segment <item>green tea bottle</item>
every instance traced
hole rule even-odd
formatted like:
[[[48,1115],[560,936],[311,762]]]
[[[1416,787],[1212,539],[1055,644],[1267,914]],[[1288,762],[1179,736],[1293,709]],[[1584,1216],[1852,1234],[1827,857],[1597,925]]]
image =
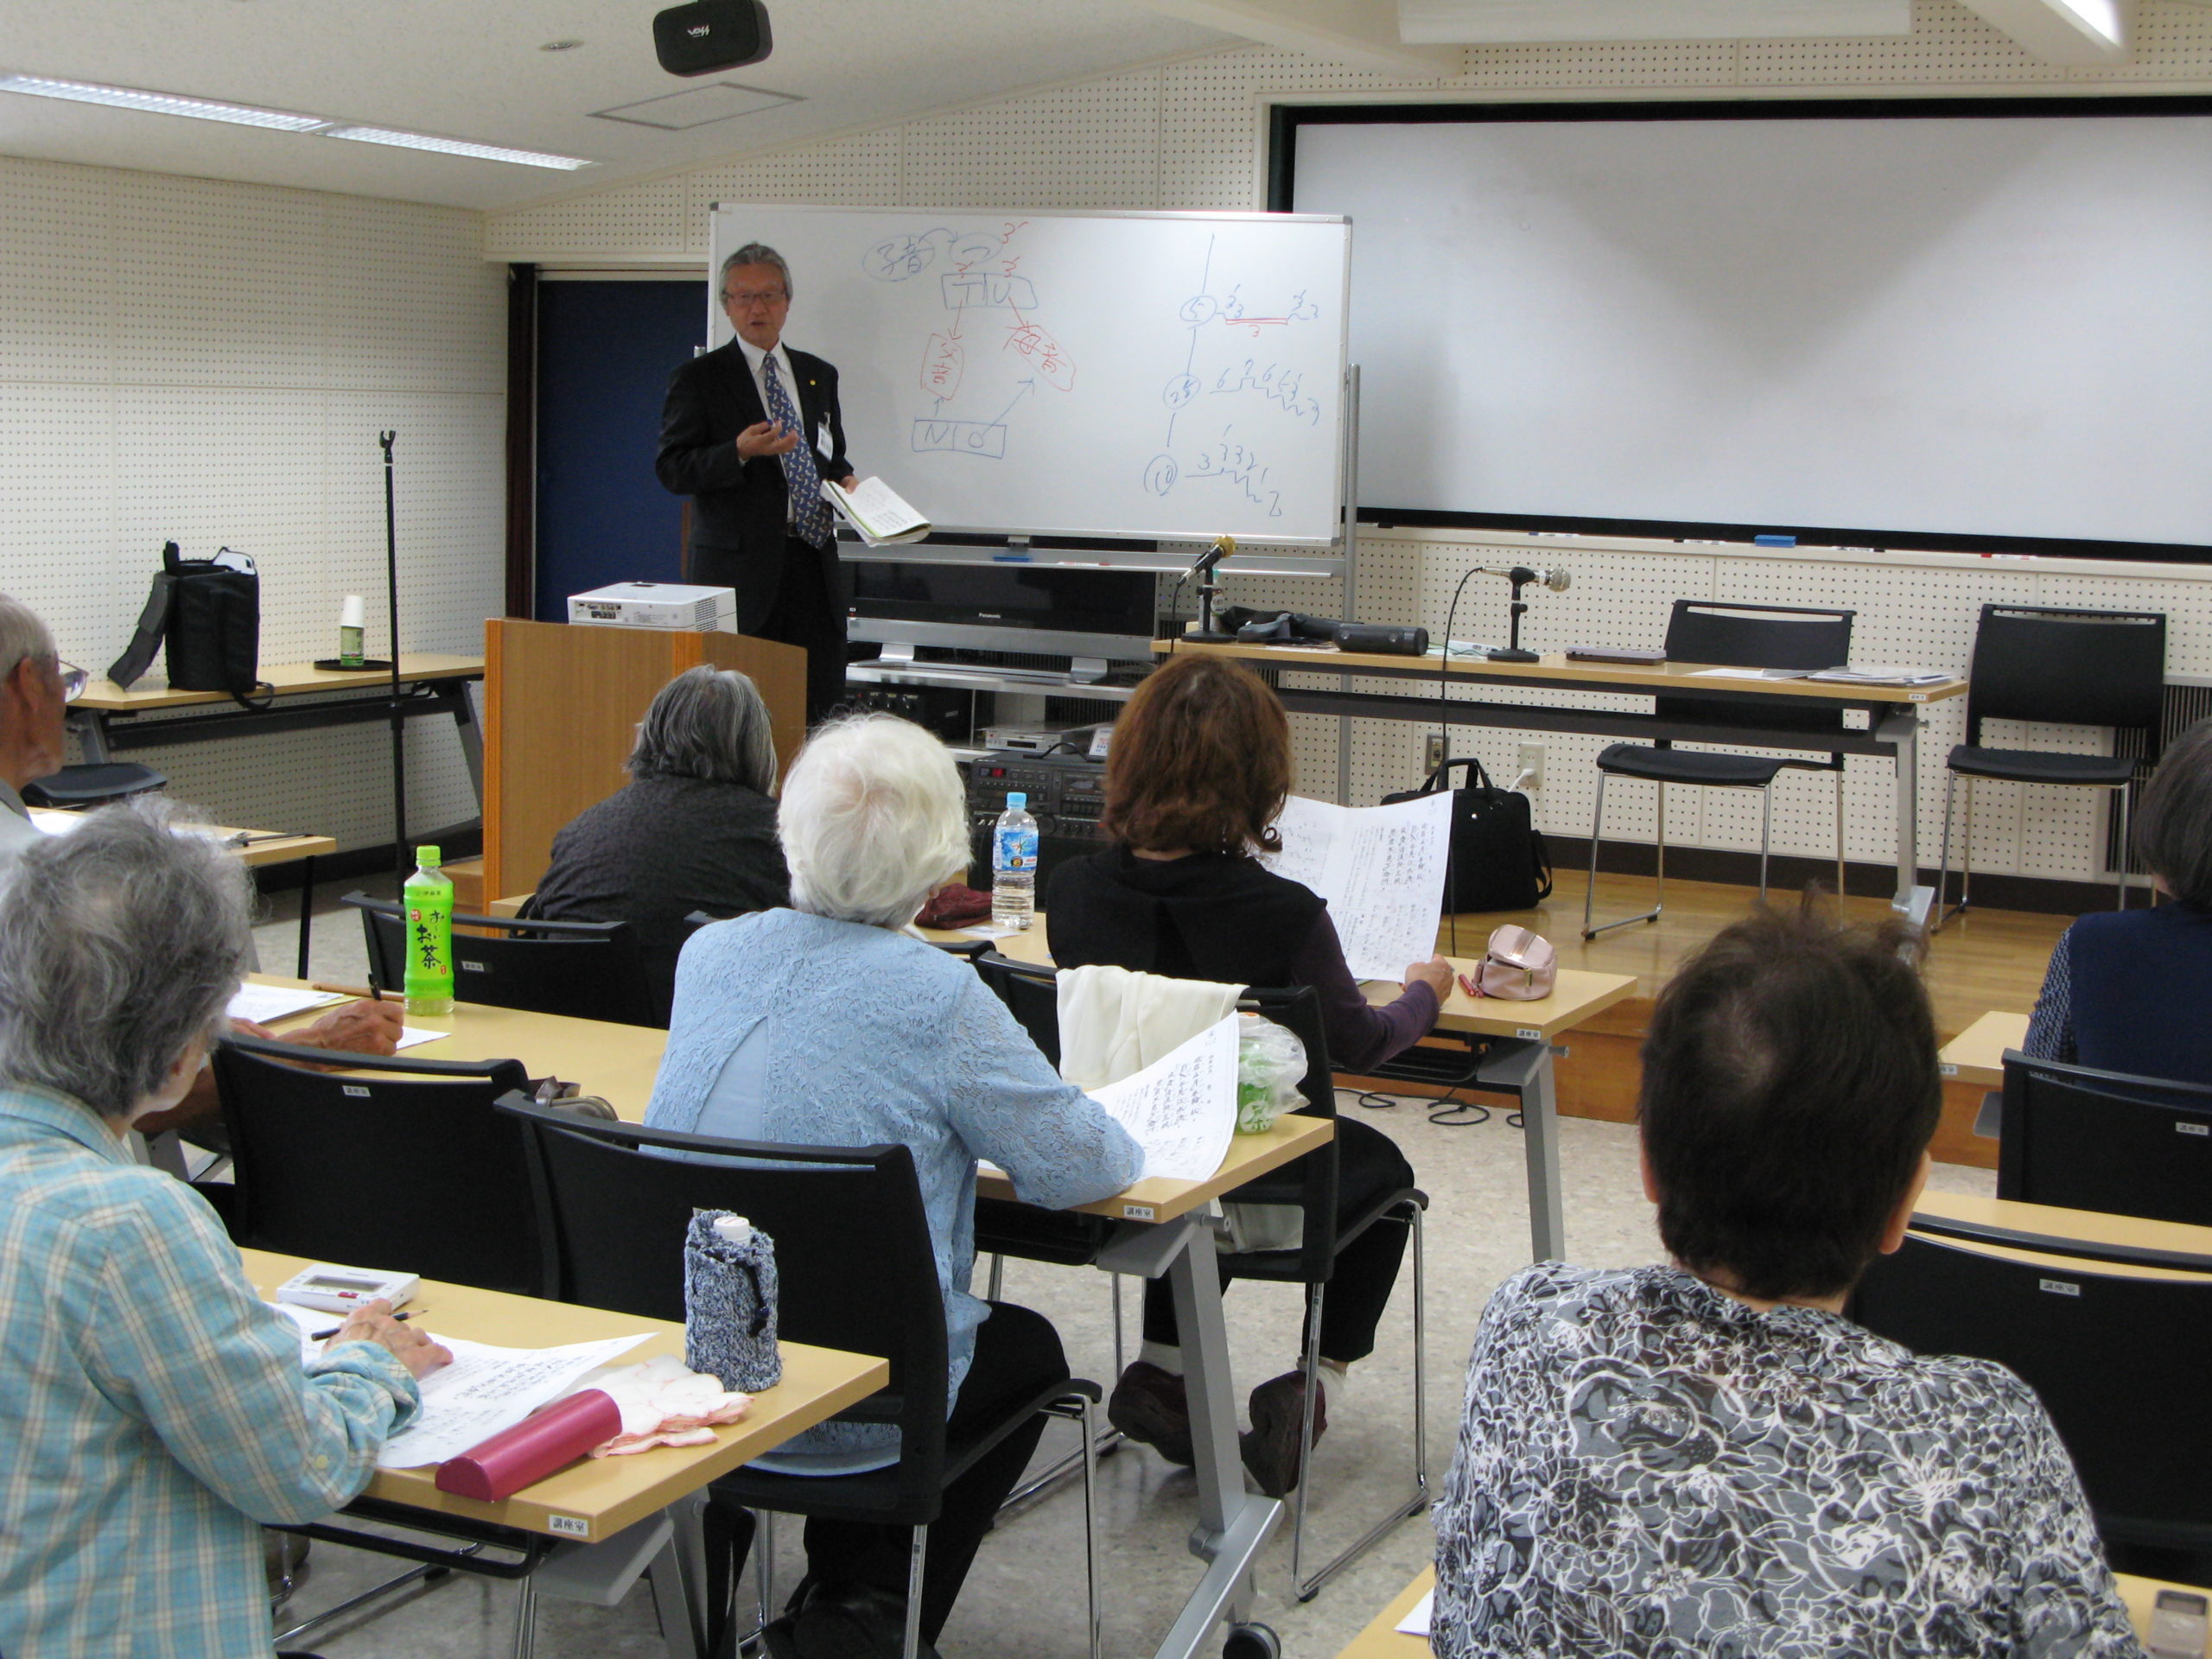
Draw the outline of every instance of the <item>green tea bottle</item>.
[[[451,942],[454,885],[442,873],[440,848],[426,845],[417,848],[417,871],[405,881],[402,895],[406,923],[405,1009],[410,1016],[435,1016],[450,1014],[454,1002],[454,976]]]

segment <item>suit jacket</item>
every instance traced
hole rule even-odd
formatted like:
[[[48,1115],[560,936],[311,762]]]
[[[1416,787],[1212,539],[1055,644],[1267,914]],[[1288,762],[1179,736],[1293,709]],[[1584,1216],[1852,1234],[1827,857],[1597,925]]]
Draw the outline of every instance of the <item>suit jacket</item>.
[[[737,339],[681,365],[671,376],[655,470],[665,489],[693,497],[692,553],[713,551],[716,567],[737,572],[739,626],[747,631],[773,607],[783,569],[789,516],[783,461],[775,455],[741,460],[733,446],[739,432],[769,417]],[[836,369],[823,359],[786,346],[805,441],[813,442],[817,467],[824,479],[840,479],[853,470],[845,454]],[[687,560],[687,575],[694,574],[695,560]]]

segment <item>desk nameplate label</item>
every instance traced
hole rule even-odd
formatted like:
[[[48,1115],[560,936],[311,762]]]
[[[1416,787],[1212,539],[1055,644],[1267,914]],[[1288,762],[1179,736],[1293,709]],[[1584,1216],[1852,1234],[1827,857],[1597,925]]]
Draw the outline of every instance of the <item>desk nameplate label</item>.
[[[590,1522],[585,1517],[549,1512],[546,1516],[546,1529],[553,1534],[580,1538],[589,1538],[592,1529]]]
[[[1516,1036],[1520,1039],[1530,1040],[1541,1041],[1544,1039],[1545,1033],[1541,1028],[1522,1027],[1516,1028]]]
[[[1955,1078],[1959,1074],[1959,1066],[1955,1063],[1945,1062],[1939,1065],[1939,1074],[1945,1078]]]
[[[1132,1202],[1124,1202],[1122,1206],[1122,1218],[1147,1222],[1154,1220],[1157,1213],[1155,1205]]]

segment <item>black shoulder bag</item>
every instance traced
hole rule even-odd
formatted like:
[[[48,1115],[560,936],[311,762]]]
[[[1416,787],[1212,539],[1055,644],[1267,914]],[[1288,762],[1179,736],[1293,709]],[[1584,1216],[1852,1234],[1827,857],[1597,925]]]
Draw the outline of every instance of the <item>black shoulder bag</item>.
[[[1443,909],[1449,914],[1529,909],[1552,893],[1552,868],[1545,839],[1534,827],[1529,798],[1518,791],[1494,788],[1478,760],[1446,760],[1415,789],[1384,796],[1383,805],[1420,798],[1446,788],[1453,768],[1465,769],[1466,783],[1452,790],[1450,854]]]
[[[175,690],[222,691],[249,709],[264,709],[273,702],[274,689],[257,678],[259,603],[257,574],[251,557],[224,548],[213,560],[182,560],[176,542],[163,546],[163,569],[156,575],[130,645],[108,671],[110,680],[126,689],[143,673],[165,639],[168,684]]]

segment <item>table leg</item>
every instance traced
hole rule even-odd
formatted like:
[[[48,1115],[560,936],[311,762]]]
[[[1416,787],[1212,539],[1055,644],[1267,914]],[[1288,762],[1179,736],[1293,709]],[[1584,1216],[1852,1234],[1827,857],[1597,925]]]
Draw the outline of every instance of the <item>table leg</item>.
[[[1495,1044],[1477,1073],[1479,1084],[1518,1094],[1522,1121],[1533,1256],[1537,1262],[1566,1260],[1563,1204],[1553,1057],[1549,1043],[1540,1039],[1501,1039]]]
[[[67,723],[78,737],[83,761],[86,764],[105,764],[112,759],[103,713],[97,710],[71,709],[67,715]]]
[[[1189,1547],[1208,1566],[1157,1652],[1158,1659],[1191,1659],[1223,1622],[1249,1620],[1255,1595],[1251,1564],[1283,1513],[1281,1502],[1245,1491],[1236,1431],[1236,1403],[1213,1235],[1200,1215],[1186,1215],[1160,1225],[1129,1224],[1097,1260],[1100,1268],[1155,1277],[1166,1272],[1173,1294],[1182,1349],[1194,1454],[1199,1516]]]
[[[308,856],[302,860],[302,875],[296,976],[303,980],[310,977],[310,950],[315,858]]]
[[[1916,750],[1920,721],[1916,711],[1910,709],[1883,717],[1876,734],[1894,746],[1897,830],[1897,885],[1892,905],[1917,928],[1925,928],[1930,918],[1935,896],[1933,888],[1918,883],[1917,873],[1916,825],[1917,764]]]

